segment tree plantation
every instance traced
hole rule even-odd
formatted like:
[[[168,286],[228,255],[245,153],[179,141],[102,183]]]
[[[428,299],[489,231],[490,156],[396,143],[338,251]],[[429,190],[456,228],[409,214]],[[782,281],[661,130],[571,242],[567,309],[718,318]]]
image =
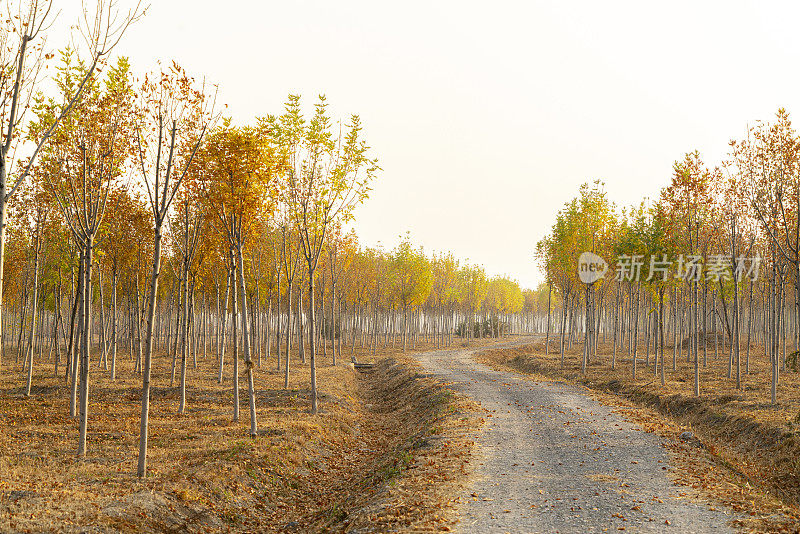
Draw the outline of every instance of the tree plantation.
[[[720,102],[679,102],[683,91],[700,101],[715,77],[736,69],[712,56],[743,54],[725,28],[736,27],[768,68],[783,52],[760,50],[762,39],[796,39],[792,32],[754,30],[738,5],[692,7],[692,16],[668,17],[685,8],[671,5],[642,17],[649,7],[519,2],[497,7],[444,0],[434,6],[396,6],[379,2],[198,2],[194,0],[0,0],[0,532],[616,532],[798,532],[800,516],[800,139],[787,111],[762,94],[757,105],[779,110],[766,121],[750,122],[711,165],[695,150],[669,164],[688,138],[708,155],[715,149],[696,140],[724,123],[713,111],[725,107],[725,120],[748,121],[724,101],[737,84],[715,93]],[[769,86],[788,96],[791,68]],[[695,63],[708,69],[701,84],[670,83],[696,77]],[[610,197],[621,188],[633,203],[622,207]],[[677,120],[667,102],[695,114]],[[651,46],[661,33],[669,34],[668,48]]]
[[[694,396],[703,394],[699,370],[709,365],[709,359],[725,359],[726,376],[741,391],[747,383],[753,357],[768,359],[773,405],[786,368],[796,369],[799,338],[800,284],[798,256],[800,189],[797,170],[800,141],[787,112],[781,108],[773,120],[750,128],[743,139],[731,141],[729,154],[717,167],[707,167],[696,151],[675,162],[671,181],[656,199],[621,211],[608,199],[600,182],[582,186],[579,196],[561,209],[549,235],[537,244],[537,257],[547,281],[537,291],[558,303],[548,312],[546,350],[559,352],[563,367],[565,349],[576,343],[584,343],[580,367],[585,374],[588,363],[597,360],[600,341],[611,343],[610,356],[601,363],[612,367],[629,366],[632,379],[649,370],[664,384],[666,375],[685,364],[692,368]],[[598,282],[588,286],[579,281],[575,262],[582,251],[591,251],[608,260],[609,272]]]
[[[493,337],[529,329],[532,309],[517,284],[506,278],[488,278],[481,267],[461,264],[450,254],[427,255],[406,238],[391,252],[360,246],[356,235],[346,229],[381,169],[366,142],[358,115],[340,123],[329,116],[325,97],[319,97],[308,116],[298,95],[290,95],[283,110],[240,126],[220,115],[214,89],[173,64],[159,72],[136,75],[125,57],[109,61],[106,41],[122,34],[125,25],[87,34],[95,48],[89,66],[71,49],[36,59],[54,68],[54,89],[46,94],[39,86],[22,96],[23,84],[10,86],[13,98],[27,98],[25,119],[15,117],[15,102],[8,103],[5,153],[12,143],[35,148],[27,160],[8,157],[11,180],[5,209],[2,316],[2,367],[17,374],[27,396],[36,395],[37,382],[48,373],[69,383],[70,415],[80,420],[76,454],[86,456],[93,378],[99,374],[114,382],[124,359],[142,382],[138,476],[146,476],[151,384],[179,389],[178,418],[187,408],[186,390],[198,374],[210,375],[233,389],[232,419],[240,419],[240,395],[246,395],[251,436],[257,436],[259,373],[267,369],[283,372],[287,388],[293,364],[311,367],[310,410],[319,411],[315,367],[349,360],[356,347],[415,347],[421,337],[441,348],[453,344],[453,337]],[[23,14],[23,29],[37,25],[49,6],[32,5]],[[98,24],[120,20],[115,6],[97,5]],[[156,357],[170,360],[168,375],[152,374]],[[19,50],[17,75],[31,76],[22,62],[31,52]],[[134,10],[124,25],[139,16]]]

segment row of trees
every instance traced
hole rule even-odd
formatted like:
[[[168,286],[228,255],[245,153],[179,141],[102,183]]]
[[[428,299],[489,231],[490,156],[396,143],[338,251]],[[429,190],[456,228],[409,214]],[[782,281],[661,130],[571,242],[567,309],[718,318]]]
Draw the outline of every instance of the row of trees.
[[[233,352],[233,380],[238,376],[239,353],[246,354],[245,339],[251,347],[252,366],[281,370],[288,386],[290,356],[306,363],[312,339],[335,366],[344,344],[351,356],[357,347],[376,353],[379,347],[415,346],[420,338],[439,347],[451,344],[454,336],[483,337],[537,328],[534,318],[544,310],[530,291],[523,292],[515,282],[503,277],[488,278],[481,267],[470,265],[462,266],[450,253],[427,256],[422,249],[415,249],[407,236],[393,251],[359,246],[356,235],[335,225],[328,237],[319,264],[313,298],[305,281],[310,274],[300,261],[302,246],[297,228],[289,224],[276,226],[267,219],[242,247],[244,293],[235,290],[240,267],[226,240],[226,228],[204,223],[210,214],[188,211],[184,202],[178,204],[165,237],[164,260],[169,267],[160,277],[154,316],[152,350],[172,357],[171,384],[178,380],[181,393],[180,413],[184,411],[187,366],[212,368],[221,384],[226,376],[226,351]],[[28,395],[33,362],[63,372],[68,379],[75,370],[74,313],[80,306],[80,262],[68,231],[55,216],[50,226],[37,231],[35,218],[28,219],[29,231],[14,231],[10,239],[8,317],[11,328],[4,351],[15,355],[14,363],[28,370]],[[146,287],[149,266],[146,261],[153,249],[146,237],[152,222],[144,206],[123,193],[110,198],[103,237],[94,252],[92,298],[89,309],[95,365],[115,380],[119,347],[131,360],[137,373],[142,370]],[[311,305],[318,319],[313,330],[310,325]],[[244,334],[244,312],[248,317],[248,333]],[[73,412],[77,383],[73,378]],[[118,220],[110,214],[125,213]],[[246,309],[237,302],[249,303]]]
[[[624,350],[635,379],[641,351],[647,367],[653,350],[652,370],[665,382],[665,366],[675,370],[683,352],[694,376],[693,394],[701,395],[700,368],[708,364],[709,353],[727,352],[727,375],[740,389],[750,370],[751,346],[761,346],[769,362],[772,400],[775,404],[780,374],[786,368],[787,352],[798,351],[800,289],[800,140],[787,112],[781,108],[772,122],[757,123],[742,140],[731,141],[729,155],[717,167],[707,167],[696,151],[674,163],[671,183],[661,191],[659,198],[630,209],[618,210],[606,195],[600,182],[583,185],[578,196],[559,211],[550,233],[537,244],[537,258],[547,279],[538,292],[552,294],[558,313],[548,307],[546,347],[549,351],[551,334],[557,335],[563,365],[564,351],[582,333],[584,346],[581,368],[585,371],[590,358],[596,358],[600,338],[612,342],[610,366],[618,366],[618,353]],[[605,278],[590,286],[580,283],[577,274],[577,258],[584,251],[594,252],[609,261],[610,269]],[[672,365],[666,363],[668,343],[672,344]]]
[[[330,118],[324,96],[306,116],[299,96],[290,95],[281,113],[254,119],[250,125],[236,125],[216,112],[215,91],[176,65],[136,78],[125,58],[109,61],[109,53],[140,13],[138,6],[123,17],[113,3],[98,2],[93,20],[85,8],[84,33],[90,54],[88,61],[72,48],[62,51],[57,59],[30,45],[51,21],[51,3],[33,1],[21,7],[3,34],[6,44],[18,40],[17,54],[4,59],[4,140],[0,171],[0,274],[0,366],[22,370],[25,395],[32,395],[37,369],[62,374],[69,384],[71,416],[79,418],[78,456],[85,456],[91,376],[98,371],[115,380],[119,358],[129,358],[142,383],[138,476],[145,476],[153,358],[171,358],[169,383],[180,390],[179,414],[186,412],[186,386],[197,368],[233,385],[233,419],[239,420],[241,365],[247,385],[251,435],[257,436],[256,370],[270,365],[284,373],[287,388],[292,360],[309,366],[311,413],[318,412],[316,358],[329,355],[334,366],[342,349],[402,342],[403,349],[423,336],[439,345],[452,343],[453,335],[488,336],[531,327],[535,300],[507,278],[488,279],[481,267],[459,264],[452,255],[427,255],[406,237],[392,252],[358,246],[356,235],[344,231],[381,169],[365,141],[357,114],[343,124]],[[36,77],[47,63],[55,65],[52,87]]]

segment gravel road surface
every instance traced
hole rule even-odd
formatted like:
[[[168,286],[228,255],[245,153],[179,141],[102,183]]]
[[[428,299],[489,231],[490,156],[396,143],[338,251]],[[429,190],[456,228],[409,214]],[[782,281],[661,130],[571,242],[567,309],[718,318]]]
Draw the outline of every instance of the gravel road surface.
[[[461,500],[459,530],[463,532],[561,532],[568,533],[613,532],[729,532],[730,513],[679,496],[681,489],[668,478],[669,459],[659,437],[642,431],[590,397],[578,387],[556,382],[536,382],[515,374],[496,371],[475,362],[469,349],[427,352],[417,357],[428,371],[479,402],[488,412],[485,424],[479,434],[480,464],[477,468],[477,477]]]

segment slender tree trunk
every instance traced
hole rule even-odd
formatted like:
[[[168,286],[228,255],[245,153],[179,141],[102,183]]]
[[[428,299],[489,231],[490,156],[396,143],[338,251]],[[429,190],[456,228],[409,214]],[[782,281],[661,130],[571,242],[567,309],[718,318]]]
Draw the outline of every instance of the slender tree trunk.
[[[303,289],[305,278],[303,275],[298,285],[297,305],[296,324],[297,328],[298,348],[300,359],[302,364],[306,364],[305,341],[305,333],[303,315],[304,315],[303,304]]]
[[[79,348],[76,347],[82,334],[83,324],[84,290],[83,292],[84,280],[84,253],[82,247],[79,254],[79,261],[78,280],[71,321],[72,323],[70,338],[70,344],[67,357],[70,361],[71,368],[70,415],[73,418],[77,416],[77,400]],[[80,312],[79,316],[80,321],[75,329],[78,309]]]
[[[25,396],[30,396],[33,372],[33,357],[34,353],[33,346],[37,315],[38,295],[39,264],[40,248],[40,236],[37,221],[37,234],[35,239],[34,252],[34,267],[33,290],[31,322],[30,335],[26,358],[28,371]]]
[[[147,305],[147,323],[145,339],[145,349],[143,357],[143,373],[142,402],[140,422],[140,433],[139,454],[137,472],[138,478],[145,478],[147,469],[147,455],[150,389],[151,365],[153,346],[153,337],[158,281],[160,273],[162,230],[162,225],[158,221],[155,228],[154,241],[153,266],[152,270],[149,295]]]
[[[239,390],[239,345],[238,328],[239,318],[237,292],[236,260],[232,249],[230,250],[231,274],[231,292],[233,315],[233,328],[232,335],[233,347],[232,351],[233,363],[233,386],[234,408],[233,420],[238,422],[240,409]]]
[[[239,267],[239,274],[241,294],[242,320],[244,343],[244,352],[248,386],[249,402],[251,424],[250,435],[254,438],[258,433],[253,371],[254,366],[251,356],[251,350],[249,334],[248,315],[248,309],[246,291],[246,285],[244,273],[244,262],[243,258],[241,238],[239,237],[237,248]],[[311,347],[312,349],[312,370],[313,368],[313,335],[312,337]],[[313,318],[313,301],[312,299],[311,313]],[[312,332],[313,330],[313,321],[312,323]]]
[[[281,329],[282,325],[281,304],[281,261],[276,259],[277,266],[276,271],[277,280],[276,301],[275,326],[276,354],[276,367],[277,371],[281,371],[281,335],[282,337]]]
[[[310,259],[309,262],[309,323],[309,328],[312,333],[309,340],[309,355],[311,382],[311,414],[318,414],[318,406],[317,383],[316,376],[314,332],[315,316],[315,307],[314,303],[315,291],[315,270]]]
[[[661,385],[665,386],[664,351],[665,348],[664,343],[664,322],[663,318],[664,310],[664,287],[659,287],[659,308],[658,315],[659,337],[657,345],[656,363],[658,366],[658,356],[660,353],[660,375]]]
[[[116,364],[118,327],[117,298],[117,284],[118,274],[115,266],[112,275],[112,311],[111,346],[111,380],[115,382],[116,376]]]
[[[143,347],[142,324],[143,319],[141,306],[141,302],[139,290],[139,276],[137,271],[135,282],[136,284],[135,290],[136,294],[136,310],[135,308],[136,317],[137,352],[135,368],[136,372],[142,373],[143,359]]]
[[[181,351],[181,356],[180,393],[180,399],[178,413],[185,414],[186,394],[186,379],[189,333],[189,268],[186,257],[183,262],[183,274],[184,282],[181,288],[181,293],[180,298],[183,305],[179,311],[181,328],[180,335],[176,334],[176,342],[180,337]],[[173,363],[173,377],[175,367]]]
[[[89,377],[91,336],[91,300],[92,278],[93,246],[93,240],[90,236],[85,245],[85,260],[84,272],[85,276],[84,291],[83,321],[82,352],[80,400],[80,423],[78,449],[78,457],[85,457],[86,449],[86,439],[88,416]]]
[[[292,301],[292,279],[287,279],[287,320],[286,337],[285,362],[284,388],[288,390],[289,384],[290,354],[291,340]]]
[[[565,361],[565,335],[567,316],[567,310],[568,294],[566,294],[562,302],[562,313],[560,333],[560,369],[563,370]]]
[[[641,288],[640,284],[637,284],[636,295],[636,307],[634,317],[634,331],[632,339],[633,346],[632,363],[632,379],[636,380],[637,358],[637,352],[639,324],[639,313],[641,297]]]
[[[692,312],[689,323],[690,323],[690,327],[689,336],[692,341],[690,345],[694,358],[694,392],[695,396],[700,396],[700,365],[697,339],[698,333],[697,323],[698,301],[697,281],[696,280],[692,282]]]
[[[751,340],[753,320],[753,280],[751,279],[749,284],[748,313],[747,342],[745,368],[745,374],[749,375],[750,371],[750,349],[752,340]]]
[[[104,300],[102,274],[99,261],[97,265],[98,279],[98,302],[100,314],[100,329],[98,341],[99,356],[98,367],[102,366],[104,370],[108,370],[107,353],[107,338],[105,323]]]
[[[229,267],[228,271],[228,275],[226,278],[226,283],[225,294],[221,314],[218,312],[218,330],[222,330],[218,335],[218,347],[217,345],[219,363],[218,367],[218,383],[223,384],[224,359],[226,343],[226,339],[228,319],[228,314],[229,298],[231,286],[232,273]]]
[[[174,387],[177,364],[177,357],[178,345],[182,342],[180,334],[184,331],[181,327],[185,311],[188,306],[184,302],[185,290],[185,286],[188,282],[183,275],[183,269],[179,275],[178,298],[178,309],[175,318],[174,340],[172,343],[172,362],[170,382],[170,387]]]
[[[5,153],[0,160],[0,368],[2,368],[3,359],[5,348],[5,343],[3,325],[3,316],[2,312],[4,309],[3,302],[4,272],[4,262],[6,238],[7,214],[8,201],[6,200],[7,190],[7,171]]]
[[[332,274],[332,284],[330,308],[331,320],[330,319],[331,329],[330,335],[332,350],[332,362],[335,367],[337,363],[336,336],[336,314],[335,310],[336,304],[336,281]]]

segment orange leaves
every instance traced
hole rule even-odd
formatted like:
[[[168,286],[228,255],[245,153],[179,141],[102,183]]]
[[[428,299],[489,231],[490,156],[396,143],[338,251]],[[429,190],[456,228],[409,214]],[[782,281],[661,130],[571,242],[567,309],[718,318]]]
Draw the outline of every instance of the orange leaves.
[[[256,221],[269,219],[276,206],[276,178],[278,163],[273,147],[262,138],[256,129],[249,127],[234,127],[227,119],[222,127],[212,133],[199,154],[193,170],[200,195],[224,235],[231,239],[237,234],[244,240]]]

